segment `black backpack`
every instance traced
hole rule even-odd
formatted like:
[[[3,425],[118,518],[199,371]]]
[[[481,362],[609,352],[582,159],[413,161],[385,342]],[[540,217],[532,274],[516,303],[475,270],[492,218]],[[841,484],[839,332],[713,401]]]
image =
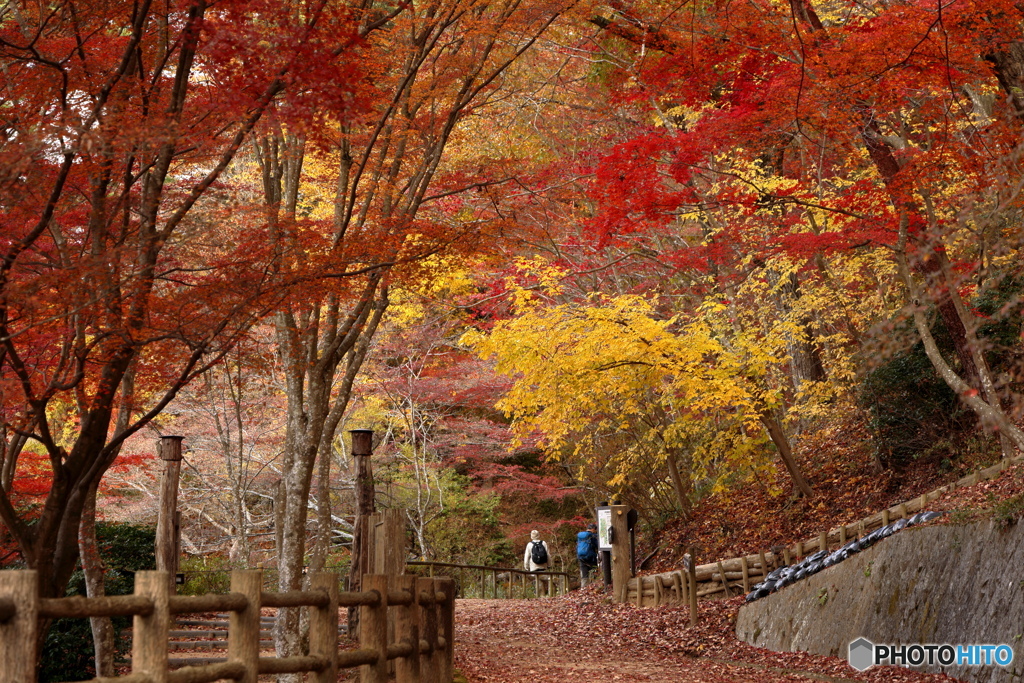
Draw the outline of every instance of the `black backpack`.
[[[548,562],[548,554],[543,542],[544,541],[532,541],[531,558],[534,565],[546,565]]]

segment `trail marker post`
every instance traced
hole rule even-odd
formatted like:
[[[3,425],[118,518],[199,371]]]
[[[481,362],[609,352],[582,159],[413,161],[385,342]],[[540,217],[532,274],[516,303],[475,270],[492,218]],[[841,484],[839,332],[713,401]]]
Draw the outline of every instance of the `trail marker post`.
[[[611,530],[610,528],[612,581],[614,601],[619,603],[626,602],[628,590],[628,582],[632,575],[631,568],[630,541],[628,518],[629,507],[622,505],[611,505],[610,509],[611,517]]]
[[[158,571],[168,572],[171,592],[175,591],[174,579],[178,568],[179,554],[180,518],[177,508],[178,493],[182,455],[182,436],[162,436],[158,443],[158,453],[164,464],[162,473],[156,536],[156,566]]]
[[[355,429],[349,431],[351,438],[351,451],[354,463],[354,471],[356,512],[352,548],[352,559],[349,581],[349,591],[362,591],[362,576],[369,573],[371,562],[370,554],[372,530],[370,526],[370,518],[375,512],[375,492],[370,457],[372,450],[373,429]],[[349,637],[357,637],[361,611],[355,608],[349,608]]]

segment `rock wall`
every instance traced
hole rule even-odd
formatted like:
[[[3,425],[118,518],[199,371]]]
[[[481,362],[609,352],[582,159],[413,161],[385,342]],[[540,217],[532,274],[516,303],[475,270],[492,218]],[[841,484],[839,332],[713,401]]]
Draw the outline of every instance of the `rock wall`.
[[[964,526],[947,525],[906,529],[837,565],[740,608],[736,635],[745,642],[777,651],[801,651],[847,658],[848,644],[859,637],[885,644],[943,643],[956,644],[1008,643],[1015,651],[1011,666],[920,666],[919,670],[942,672],[964,680],[989,683],[1024,683],[1024,519],[1005,530],[988,521]]]

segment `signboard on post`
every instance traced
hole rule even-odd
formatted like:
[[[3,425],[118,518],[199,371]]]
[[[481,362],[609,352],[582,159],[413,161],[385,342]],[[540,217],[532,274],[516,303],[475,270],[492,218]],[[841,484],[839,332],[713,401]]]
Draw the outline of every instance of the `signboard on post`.
[[[612,548],[612,514],[611,507],[607,506],[600,506],[596,508],[597,515],[598,537],[599,550],[604,551],[610,551]]]

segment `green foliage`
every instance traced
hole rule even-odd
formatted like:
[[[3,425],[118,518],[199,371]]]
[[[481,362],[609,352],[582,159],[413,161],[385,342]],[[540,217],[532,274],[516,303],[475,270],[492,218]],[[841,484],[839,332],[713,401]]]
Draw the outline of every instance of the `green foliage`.
[[[134,572],[155,568],[155,529],[151,526],[99,522],[96,529],[101,559],[105,568],[105,590],[108,595],[127,595],[134,591]],[[89,619],[56,619],[46,637],[40,659],[39,682],[88,680],[95,676],[94,652]],[[126,653],[127,643],[121,632],[131,625],[128,617],[113,618],[118,654]],[[79,568],[73,576],[66,593],[69,596],[86,594],[84,573]]]
[[[859,396],[861,404],[870,414],[877,447],[883,461],[890,465],[901,466],[915,458],[937,455],[944,470],[952,467],[945,455],[965,450],[977,425],[977,418],[938,375],[925,353],[922,344],[918,343],[908,349],[889,355],[863,379]],[[971,302],[984,321],[979,327],[977,333],[994,377],[1005,375],[1019,361],[1021,332],[1024,323],[1019,304],[1024,288],[1024,280],[1007,275]],[[956,358],[949,335],[941,321],[936,321],[933,333],[946,358]],[[908,330],[896,329],[895,336],[904,336]]]
[[[494,493],[472,492],[469,479],[450,469],[444,469],[441,477],[446,497],[444,510],[428,524],[426,529],[427,543],[434,556],[449,561],[472,564],[497,565],[504,563],[512,554],[511,542],[503,535],[499,522],[499,508],[502,498]]]
[[[891,466],[904,465],[944,441],[949,442],[972,429],[977,418],[961,403],[956,395],[936,373],[921,344],[917,344],[908,350],[894,355],[875,368],[864,378],[859,395],[860,404],[868,411],[877,449],[883,462]]]
[[[1003,500],[996,505],[993,512],[993,518],[997,525],[1001,527],[1008,527],[1016,523],[1024,514],[1024,492],[1015,496]]]
[[[180,571],[185,574],[185,584],[179,587],[179,593],[183,595],[203,595],[209,593],[229,593],[231,565],[226,558],[215,556],[190,556],[183,559],[180,564]]]

